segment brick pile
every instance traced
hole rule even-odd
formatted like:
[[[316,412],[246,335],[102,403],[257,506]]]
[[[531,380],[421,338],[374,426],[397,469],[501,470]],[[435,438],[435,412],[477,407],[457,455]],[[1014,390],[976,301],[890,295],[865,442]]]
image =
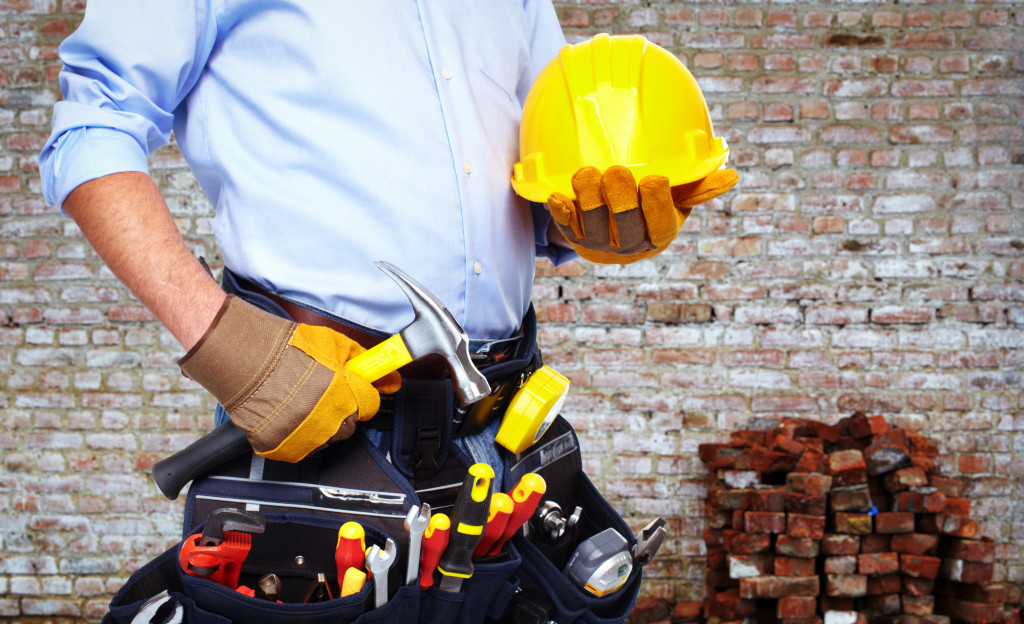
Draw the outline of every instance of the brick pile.
[[[733,431],[729,443],[702,444],[699,455],[715,478],[709,489],[706,507],[707,589],[703,617],[714,623],[750,621],[792,624],[927,624],[1020,622],[1005,606],[1006,588],[992,582],[995,551],[993,542],[979,535],[979,524],[971,518],[960,480],[937,473],[938,448],[913,430],[890,427],[883,417],[857,413],[833,425],[802,419],[786,419],[770,430]]]

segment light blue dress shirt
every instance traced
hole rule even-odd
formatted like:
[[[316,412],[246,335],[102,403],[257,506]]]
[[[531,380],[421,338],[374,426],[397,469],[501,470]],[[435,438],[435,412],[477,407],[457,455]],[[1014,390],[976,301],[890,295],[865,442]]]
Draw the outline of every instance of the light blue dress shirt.
[[[413,319],[407,298],[372,262],[386,259],[434,291],[474,338],[506,338],[518,325],[529,303],[536,255],[545,255],[557,263],[573,255],[547,243],[547,210],[515,197],[508,182],[518,154],[518,128],[522,103],[534,78],[565,43],[551,0],[89,0],[83,24],[62,43],[60,84],[66,99],[55,106],[51,134],[40,159],[45,199],[58,206],[78,184],[113,172],[147,171],[147,156],[170,140],[171,132],[215,210],[214,230],[227,267],[269,290],[393,334]]]

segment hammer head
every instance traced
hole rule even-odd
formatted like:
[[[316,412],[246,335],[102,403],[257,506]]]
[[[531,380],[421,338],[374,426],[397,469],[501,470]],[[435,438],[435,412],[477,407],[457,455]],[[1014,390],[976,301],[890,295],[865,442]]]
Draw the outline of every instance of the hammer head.
[[[402,289],[411,302],[415,315],[413,322],[399,332],[411,356],[415,359],[432,354],[439,355],[444,358],[451,373],[455,390],[464,404],[468,405],[481,399],[490,393],[489,383],[476,367],[470,357],[468,336],[446,307],[436,297],[420,284],[390,263],[379,261],[374,264],[393,279]]]

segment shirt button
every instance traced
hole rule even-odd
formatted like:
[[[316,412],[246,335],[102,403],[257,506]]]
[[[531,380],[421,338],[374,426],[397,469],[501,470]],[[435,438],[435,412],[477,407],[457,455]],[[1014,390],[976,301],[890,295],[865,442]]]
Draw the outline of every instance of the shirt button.
[[[473,267],[474,273],[479,275],[482,271],[483,268],[481,262],[477,261],[478,262],[475,262]]]
[[[465,161],[463,166],[465,173],[469,174],[473,172],[473,166],[471,162],[469,161]]]
[[[453,74],[452,70],[448,68],[443,68],[441,72],[442,77],[447,80],[449,80],[452,78]]]

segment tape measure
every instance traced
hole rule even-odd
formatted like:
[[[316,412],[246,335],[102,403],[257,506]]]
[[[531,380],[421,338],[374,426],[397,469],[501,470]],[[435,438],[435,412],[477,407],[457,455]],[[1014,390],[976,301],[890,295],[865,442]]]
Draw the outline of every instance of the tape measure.
[[[564,574],[578,586],[596,596],[601,597],[619,590],[625,584],[633,568],[632,559],[627,540],[613,528],[609,528],[582,542],[571,557],[564,570]]]
[[[520,453],[534,444],[542,437],[559,412],[568,392],[570,381],[549,366],[542,366],[529,377],[513,397],[505,413],[495,441],[513,453]]]

